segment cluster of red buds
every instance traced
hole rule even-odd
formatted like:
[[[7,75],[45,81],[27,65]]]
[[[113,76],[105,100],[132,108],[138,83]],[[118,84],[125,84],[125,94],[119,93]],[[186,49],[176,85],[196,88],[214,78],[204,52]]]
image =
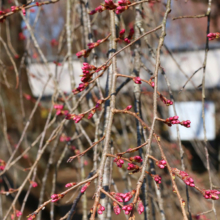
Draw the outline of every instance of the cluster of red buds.
[[[68,114],[68,110],[63,110],[64,106],[63,105],[55,104],[54,107],[55,110],[56,108],[56,114],[57,116],[61,115],[65,115]]]
[[[60,193],[62,194],[55,194],[51,195],[51,200],[52,198],[51,202],[56,202],[65,196],[63,195],[65,194]]]
[[[98,68],[94,66],[87,63],[83,63],[83,67],[81,68],[83,72],[83,75],[81,75],[82,79],[81,77],[81,82],[85,83],[90,81],[91,77],[93,76],[94,72],[98,72],[102,69],[97,69]],[[101,68],[103,69],[105,68]],[[93,72],[90,72],[91,71]]]
[[[84,91],[85,89],[89,84],[90,83],[80,83],[78,87],[75,89],[71,91],[75,94],[79,94],[77,93]]]
[[[119,32],[119,36],[116,40],[115,38],[116,43],[118,41],[123,41],[127,43],[130,43],[132,38],[134,34],[134,28],[131,28],[127,37],[124,37],[125,31],[125,29],[123,29]]]
[[[50,43],[52,47],[54,47],[58,45],[58,43],[56,39],[52,39]]]
[[[113,209],[115,214],[118,215],[120,214],[121,210],[119,206],[116,202],[113,201]]]
[[[98,68],[94,66],[87,63],[83,63],[82,72],[83,70],[83,75],[81,75],[81,82],[83,82],[79,84],[78,88],[77,88],[71,91],[75,94],[79,94],[78,93],[83,91],[89,84],[89,80],[90,81],[92,77],[95,72],[99,72],[100,70],[104,70],[108,67],[104,65],[100,68]]]
[[[86,58],[87,57],[88,57],[93,48],[97,47],[98,46],[102,43],[106,41],[107,41],[107,40],[110,36],[111,34],[108,35],[108,36],[102,39],[97,41],[98,42],[94,42],[90,43],[86,46],[90,47],[87,49],[82,50],[76,53],[76,56],[79,58],[83,56]]]
[[[19,35],[19,39],[21,40],[25,40],[26,38],[24,34],[22,33],[24,32],[20,32]]]
[[[140,163],[144,160],[139,156],[133,156],[135,157],[130,157],[129,160],[133,162],[137,162]]]
[[[128,163],[127,171],[128,170],[133,170],[133,174],[135,172],[138,172],[140,170],[139,166],[131,163]]]
[[[130,201],[133,196],[136,192],[136,190],[132,190],[131,192],[128,192],[124,194],[122,193],[120,193],[120,197],[125,201],[123,202],[126,202]]]
[[[71,114],[67,113],[65,119],[69,120],[72,119],[76,122],[74,123],[77,123],[81,121],[82,119],[83,117],[84,119],[85,114],[78,114],[80,115]],[[88,119],[93,118],[91,117],[95,114],[96,110],[99,110],[101,105],[104,101],[103,99],[99,100],[98,100],[95,107],[90,111],[88,115]]]
[[[203,196],[205,197],[203,198],[209,199],[218,200],[219,198],[218,194],[220,194],[220,191],[216,190],[204,190]]]
[[[22,215],[22,212],[18,210],[16,210],[15,213],[15,215],[13,214],[11,214],[11,219],[13,220],[15,217],[16,214],[16,217],[18,217]]]
[[[34,181],[30,181],[32,180],[29,181],[33,188],[37,187],[39,185]]]
[[[66,141],[67,142],[71,140],[71,137],[66,136],[63,132],[60,137],[60,142],[65,142]]]
[[[119,202],[123,202],[123,198],[121,197],[121,193],[110,192],[111,195]]]
[[[139,77],[134,77],[133,79],[134,83],[139,84],[141,84],[141,78]]]
[[[144,208],[142,200],[139,198],[138,197],[137,206],[138,207],[137,210],[139,214],[142,214],[144,212]]]
[[[97,209],[98,208],[97,212],[98,214],[102,214],[103,212],[104,210],[105,212],[105,207],[100,204],[98,204],[98,205]]]
[[[0,169],[2,172],[5,168],[6,163],[5,162],[4,160],[0,159]]]
[[[74,115],[73,113],[72,118],[75,122],[75,123],[79,123],[82,119],[84,116],[84,114]]]
[[[175,175],[176,175],[184,181],[186,185],[193,187],[195,187],[194,181],[189,175],[187,172],[179,170],[176,168],[170,168],[172,169],[172,173]]]
[[[26,220],[32,220],[36,218],[36,213],[33,213],[27,216],[29,218]]]
[[[133,204],[128,204],[130,205],[126,205],[122,207],[122,210],[124,210],[126,215],[129,215],[130,213],[133,209]]]
[[[216,39],[220,37],[220,33],[216,32],[217,33],[209,33],[207,36],[209,40],[210,41]]]
[[[124,163],[124,161],[120,158],[122,157],[118,157],[114,159],[113,162],[115,162],[118,168],[119,166],[121,168]]]
[[[180,117],[176,116],[172,116],[174,117],[167,118],[165,121],[168,126],[172,126],[172,124],[179,124],[188,128],[190,127],[191,121],[189,120],[183,121],[181,122],[177,119]]]
[[[87,182],[81,189],[81,193],[84,193],[89,186],[91,182]]]
[[[26,15],[26,12],[24,8],[23,7],[15,6],[11,6],[11,11],[14,12],[21,10],[22,10],[23,15]]]
[[[92,15],[98,12],[102,12],[106,10],[115,10],[116,14],[119,14],[128,9],[130,4],[132,3],[128,0],[119,0],[118,3],[114,3],[113,0],[105,0],[105,3],[100,5],[89,13],[91,15]]]
[[[160,93],[160,98],[162,102],[168,106],[173,105],[173,102],[170,100],[169,100],[162,95]]]
[[[159,160],[161,161],[157,161],[156,164],[160,169],[164,169],[166,166],[166,161],[164,160]]]
[[[67,183],[65,186],[66,188],[74,186],[78,183],[74,182],[70,182],[72,183]]]
[[[150,175],[153,177],[154,181],[158,184],[160,184],[162,179],[159,175],[152,175],[154,174]]]
[[[184,126],[188,128],[190,127],[191,121],[189,120],[184,121],[180,122],[180,125]]]

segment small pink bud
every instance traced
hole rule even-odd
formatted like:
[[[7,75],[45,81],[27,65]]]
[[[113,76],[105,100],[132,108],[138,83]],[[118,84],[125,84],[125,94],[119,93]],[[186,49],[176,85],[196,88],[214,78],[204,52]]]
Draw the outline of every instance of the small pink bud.
[[[132,105],[130,105],[126,107],[126,110],[130,110],[132,107]]]

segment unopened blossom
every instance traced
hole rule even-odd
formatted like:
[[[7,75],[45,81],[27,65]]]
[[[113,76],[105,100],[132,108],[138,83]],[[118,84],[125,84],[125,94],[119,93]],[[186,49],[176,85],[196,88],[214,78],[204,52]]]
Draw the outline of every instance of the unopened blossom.
[[[123,40],[127,43],[128,43],[132,42],[130,41],[132,38],[134,34],[134,28],[131,28],[129,32],[129,35]]]
[[[159,175],[153,175],[153,177],[154,181],[158,184],[160,184],[162,179]]]
[[[118,215],[120,214],[121,210],[119,206],[116,202],[113,201],[113,209],[115,214]]]
[[[122,29],[119,33],[119,37],[120,39],[124,39],[125,29]]]
[[[91,119],[95,113],[97,111],[94,109],[89,113],[88,118],[89,119]]]
[[[30,184],[33,186],[31,187],[35,187],[34,188],[38,186],[38,184],[34,181],[30,181]]]
[[[129,111],[132,107],[132,105],[128,105],[125,110]]]
[[[209,40],[210,41],[216,39],[220,37],[220,33],[216,32],[217,33],[209,33],[207,36]]]
[[[16,217],[18,217],[22,215],[22,212],[18,210],[16,210],[15,213]],[[12,220],[14,219],[14,214],[12,214],[11,217]]]
[[[104,210],[105,212],[105,207],[100,204],[99,204],[97,208],[98,208],[97,212],[98,214],[102,214],[103,212]]]
[[[118,193],[112,192],[110,194],[119,202],[123,202],[123,198],[121,196],[122,193]]]
[[[52,47],[59,45],[58,44],[57,40],[56,39],[52,39],[50,43]]]
[[[218,200],[219,198],[219,196],[218,196],[220,193],[220,191],[216,190],[204,190],[203,196],[205,196],[203,197],[207,199]]]
[[[131,163],[128,163],[128,167],[127,168],[128,170],[132,170],[136,169],[136,165]]]
[[[25,35],[21,32],[19,34],[19,39],[21,40],[25,40],[26,39]]]
[[[119,157],[117,158],[116,158],[112,161],[116,163],[117,167],[120,167],[121,168],[124,163],[124,161]]]
[[[92,70],[96,70],[98,68],[93,65],[89,65],[91,64],[84,62],[83,65],[84,66],[80,69],[85,70],[90,70],[88,71]]]
[[[188,128],[190,127],[191,121],[189,120],[184,121],[180,122],[181,125]]]
[[[86,58],[87,57],[88,57],[92,49],[85,49],[83,50],[82,50],[76,53],[76,55],[78,58],[82,57],[82,56]]]
[[[63,133],[60,137],[59,141],[60,139],[60,142],[64,142],[67,141],[67,142],[71,140],[71,137],[67,136]]]
[[[126,202],[130,201],[134,194],[135,194],[136,190],[132,190],[131,192],[128,192],[124,194],[122,193],[120,193],[120,195],[124,200],[124,202]]]
[[[80,115],[75,115],[73,118],[73,120],[76,122],[74,123],[79,123],[82,119],[84,116],[84,114],[78,114]]]
[[[11,11],[14,12],[19,10],[21,9],[17,6],[11,6]]]
[[[172,173],[176,175],[184,181],[186,185],[193,187],[195,186],[193,178],[191,178],[187,172],[179,170],[176,168],[170,168],[172,169]]]
[[[2,172],[5,168],[6,163],[5,162],[4,160],[0,159],[0,170],[2,170]]]
[[[72,183],[67,183],[65,186],[66,188],[71,187],[77,184],[76,182],[70,182]]]
[[[90,184],[92,182],[87,182],[81,189],[81,193],[84,193]]]
[[[122,207],[122,210],[124,210],[126,215],[130,214],[130,213],[133,209],[133,205],[131,204],[127,205],[126,205]]]
[[[114,0],[105,0],[105,4],[104,7],[108,10],[113,10],[118,6],[112,1]]]
[[[22,8],[22,12],[25,17],[26,13],[26,12],[24,8]]]
[[[64,194],[54,194],[52,195],[51,196],[51,200],[52,198],[51,202],[55,202],[59,200],[64,197]]]
[[[139,156],[133,156],[135,157],[130,157],[129,160],[133,161],[131,162],[136,162],[140,163],[144,160]]]
[[[59,104],[54,104],[54,109],[57,109],[62,110],[64,106]]]
[[[122,6],[128,5],[132,3],[128,0],[118,0],[118,4]]]
[[[78,87],[75,89],[71,91],[75,94],[79,94],[77,93],[84,91],[85,89],[89,84],[88,82],[84,83],[80,83]]]
[[[141,78],[139,77],[134,77],[133,80],[136,84],[141,84]]]
[[[159,168],[164,169],[166,165],[166,161],[164,160],[159,160],[161,161],[157,161],[156,164]]]
[[[96,8],[95,9],[96,12],[101,12],[107,9],[103,6],[101,5]]]
[[[138,198],[137,205],[138,206],[137,210],[139,214],[142,214],[144,211],[144,207],[142,202],[140,198]]]
[[[36,214],[34,213],[30,215],[29,215],[27,220],[32,220],[36,218]]]
[[[162,102],[168,106],[173,105],[173,102],[172,101],[167,99],[162,95],[160,93],[160,98]]]
[[[122,12],[127,10],[128,8],[128,6],[118,6],[116,9],[115,13],[117,14],[117,15],[122,13]]]

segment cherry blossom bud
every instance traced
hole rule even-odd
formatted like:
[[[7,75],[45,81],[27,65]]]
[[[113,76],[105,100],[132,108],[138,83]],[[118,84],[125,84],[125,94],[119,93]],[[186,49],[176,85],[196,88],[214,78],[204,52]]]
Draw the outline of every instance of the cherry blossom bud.
[[[127,106],[125,110],[127,110],[127,111],[131,109],[132,107],[132,105],[128,105],[130,106]]]
[[[77,184],[76,182],[71,182],[73,183],[67,183],[65,186],[66,188],[71,187]]]
[[[113,209],[115,214],[118,215],[120,214],[121,210],[119,206],[116,202],[113,202]]]
[[[64,106],[63,105],[55,104],[54,107],[54,109],[56,109],[59,110],[57,109],[62,110]]]
[[[36,182],[32,181],[31,181],[30,182],[32,186],[33,188],[34,186],[34,188],[38,186],[38,184]]]
[[[166,161],[164,160],[160,160],[162,161],[157,161],[156,164],[159,168],[164,169],[166,165]]]
[[[163,179],[158,175],[153,175],[153,178],[156,183],[159,184],[161,183],[161,179]]]
[[[90,184],[92,182],[87,182],[81,189],[81,193],[84,193]]]
[[[142,214],[144,211],[144,207],[142,202],[140,198],[138,198],[138,200],[137,204],[138,208],[137,209],[139,214]]]
[[[136,84],[141,84],[141,78],[139,77],[134,77],[133,80]]]

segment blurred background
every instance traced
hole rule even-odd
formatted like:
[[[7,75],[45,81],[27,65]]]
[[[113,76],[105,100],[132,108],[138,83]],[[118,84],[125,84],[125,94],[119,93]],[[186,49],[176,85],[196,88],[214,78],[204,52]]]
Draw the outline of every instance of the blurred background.
[[[54,102],[57,91],[53,79],[58,83],[59,92],[68,97],[80,82],[82,63],[95,61],[98,67],[108,58],[109,42],[101,44],[88,58],[77,58],[76,53],[85,48],[91,38],[93,42],[106,37],[109,33],[109,14],[108,10],[88,17],[87,11],[95,8],[103,1],[95,0],[85,1],[67,0],[28,8],[24,17],[18,12],[1,21],[0,26],[0,148],[0,158],[6,162],[16,148],[27,124],[29,124],[14,159],[22,155],[11,168],[0,177],[0,189],[3,193],[11,188],[16,189],[22,184],[35,160],[40,148],[46,143],[54,129],[62,121],[63,117],[56,117],[56,112],[51,110],[51,106]],[[179,144],[176,126],[169,127],[161,123],[157,123],[156,132],[160,135],[163,148],[171,166],[182,170],[180,148],[180,144],[184,151],[184,162],[186,170],[200,188],[210,189],[209,177],[206,167],[206,161],[202,113],[202,84],[207,35],[207,17],[173,19],[180,16],[191,15],[206,15],[208,1],[204,0],[173,0],[171,6],[172,10],[167,20],[167,32],[164,45],[161,51],[161,69],[159,73],[159,91],[165,96],[174,100],[177,114],[181,120],[192,120],[191,128],[180,127]],[[74,160],[71,164],[66,162],[69,157],[90,146],[87,139],[76,128],[75,123],[70,121],[58,135],[56,139],[48,145],[43,155],[38,163],[34,178],[38,185],[36,188],[30,188],[30,180],[24,187],[13,210],[21,210],[25,197],[26,201],[20,219],[24,219],[31,213],[44,201],[48,200],[52,192],[59,193],[65,190],[65,184],[69,182],[77,182],[87,177],[93,166],[93,151],[89,151],[83,158]],[[220,190],[219,158],[220,134],[220,40],[209,41],[209,48],[206,65],[205,92],[205,109],[206,133],[210,158],[210,165],[213,188]],[[166,1],[151,1],[141,4],[140,10],[141,20],[141,30],[135,26],[136,11],[133,7],[118,16],[119,22],[117,33],[124,28],[128,34],[130,28],[134,27],[135,31],[146,32],[156,27],[161,23],[166,7]],[[116,115],[112,132],[112,142],[116,153],[137,146],[136,121],[133,117]],[[187,201],[185,184],[177,179],[181,195],[187,203],[186,208],[191,214],[191,219],[216,219],[213,212],[206,212],[212,209],[212,201],[204,199],[202,195],[193,188],[188,189],[189,201]],[[139,43],[141,59],[140,77],[149,80],[154,73],[155,63],[155,56],[160,30],[142,39]],[[172,191],[171,181],[166,170],[157,170],[163,180],[160,187],[166,219],[181,219],[181,210],[176,196]],[[70,209],[73,202],[80,190],[77,189],[55,204],[49,205],[43,210],[38,218],[43,220],[54,219],[62,219]],[[113,164],[113,175],[114,183],[120,192],[124,193],[134,189],[139,174],[130,175],[125,167],[119,169]],[[99,90],[107,95],[106,86],[108,72],[99,79],[100,88],[96,87],[84,97],[76,111],[81,112],[86,111],[100,99]],[[141,109],[143,120],[150,125],[152,121],[152,99],[153,89],[147,85],[141,84]],[[118,55],[117,65],[118,73],[130,75],[134,68],[134,56],[135,44]],[[79,202],[73,219],[85,219],[92,207],[95,187],[92,183],[83,200]],[[117,109],[123,109],[130,105],[134,105],[133,82],[127,82],[117,95],[116,103]],[[152,179],[147,177],[148,200],[150,209],[150,219],[160,219],[159,207]],[[212,0],[210,23],[210,32],[220,32],[219,16],[220,0]],[[17,192],[8,195],[0,194],[0,218],[2,220]],[[89,120],[85,119],[80,123],[89,137],[94,142],[96,123],[95,119]],[[26,4],[26,1],[2,0],[0,4],[0,15],[11,11],[11,6]],[[172,106],[166,107],[162,102],[158,101],[158,115],[165,119],[175,114]],[[50,114],[51,125],[45,133],[45,137],[40,141],[39,135],[41,135]],[[67,40],[67,19],[70,19],[71,43],[69,48]],[[156,146],[156,143],[152,143],[152,155],[160,159],[160,153]],[[98,133],[103,133],[105,119],[101,117]],[[220,201],[215,202],[218,219],[220,215]],[[62,95],[57,95],[56,102],[60,104],[64,103]],[[127,218],[121,213],[118,217],[113,212],[112,219]],[[118,49],[124,47],[125,43],[119,42]],[[119,78],[117,86],[124,82],[123,78]],[[18,77],[19,85],[16,89],[16,73]],[[88,18],[92,30],[88,32]],[[136,219],[144,219],[144,216],[136,215]],[[98,149],[98,155],[101,156],[101,144]],[[76,101],[80,98],[81,93],[76,95]],[[33,4],[46,2],[36,0]],[[49,74],[53,75],[47,84]],[[102,108],[96,115],[101,115]],[[35,106],[37,110],[31,115]],[[65,141],[67,137],[71,137],[71,140]],[[69,102],[73,107],[75,102]],[[72,77],[76,80],[72,84]],[[111,185],[113,192],[115,186]],[[67,11],[71,10],[70,16]]]

